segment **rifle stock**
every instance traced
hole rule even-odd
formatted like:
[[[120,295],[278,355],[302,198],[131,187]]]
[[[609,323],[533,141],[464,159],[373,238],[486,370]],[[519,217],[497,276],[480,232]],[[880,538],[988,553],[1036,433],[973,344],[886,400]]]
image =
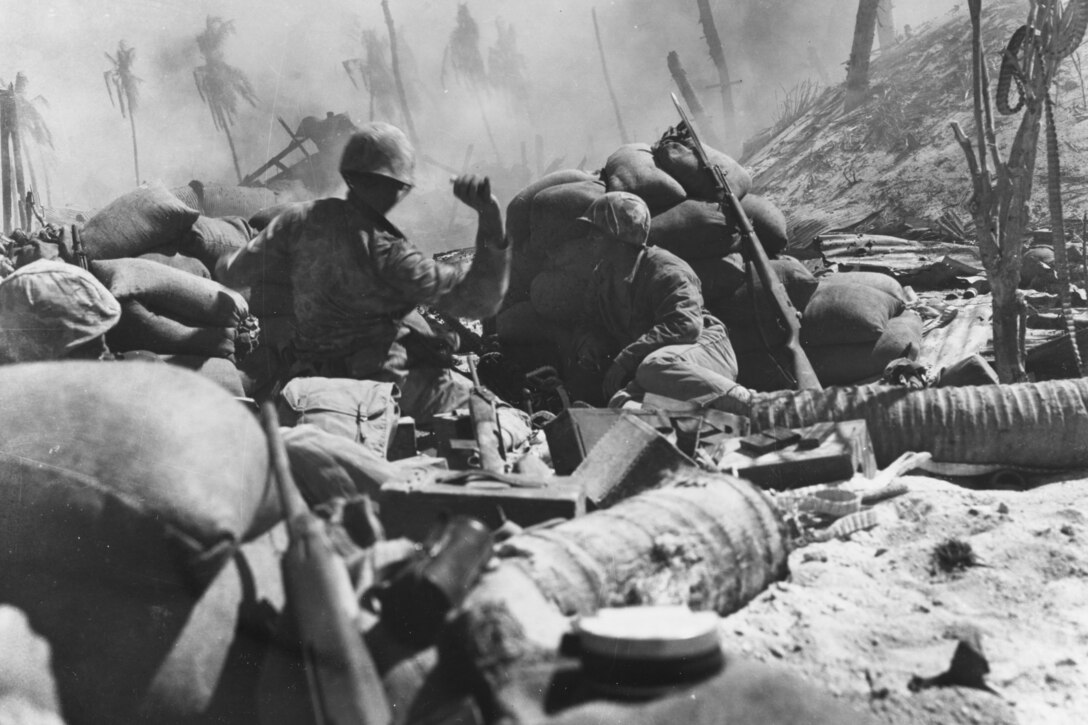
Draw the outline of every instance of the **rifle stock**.
[[[691,120],[675,95],[671,94],[673,102],[684,124],[693,143],[693,150],[701,166],[712,178],[719,195],[719,204],[723,213],[736,219],[741,227],[744,255],[753,265],[772,302],[780,322],[784,325],[787,336],[785,347],[791,359],[796,386],[801,390],[821,390],[822,386],[801,346],[799,316],[781,282],[771,268],[767,255],[747,215],[720,168],[711,163]]]
[[[480,384],[473,357],[468,357],[473,384],[469,400],[469,410],[473,425],[482,470],[500,473],[505,472],[505,458],[502,445],[500,424],[498,419],[494,396]]]
[[[287,520],[290,543],[281,560],[288,609],[293,615],[300,642],[316,725],[388,725],[392,718],[380,677],[355,623],[358,606],[345,564],[335,552],[320,520],[303,506],[296,495],[275,409],[272,403],[266,402],[261,409],[262,421],[269,444],[271,466]]]

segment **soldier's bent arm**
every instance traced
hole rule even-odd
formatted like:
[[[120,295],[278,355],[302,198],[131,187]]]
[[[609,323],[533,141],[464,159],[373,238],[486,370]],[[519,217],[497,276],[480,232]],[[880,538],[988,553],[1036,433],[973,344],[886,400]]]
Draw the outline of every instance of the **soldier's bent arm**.
[[[413,304],[433,306],[442,314],[471,319],[481,319],[497,314],[508,285],[511,254],[510,246],[504,238],[501,215],[497,202],[481,210],[474,258],[468,267],[437,261],[425,255],[409,243],[402,241],[391,248],[388,255],[378,255],[385,258],[383,277]]]

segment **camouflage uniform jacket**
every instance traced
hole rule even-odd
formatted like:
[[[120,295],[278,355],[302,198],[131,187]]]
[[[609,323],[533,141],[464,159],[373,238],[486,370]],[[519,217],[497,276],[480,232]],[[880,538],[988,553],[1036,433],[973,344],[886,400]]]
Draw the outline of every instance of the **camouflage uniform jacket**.
[[[420,252],[382,215],[364,206],[344,199],[328,198],[293,206],[278,216],[247,246],[220,262],[217,279],[230,287],[251,287],[251,310],[260,318],[290,317],[294,327],[293,348],[297,361],[316,364],[343,363],[336,376],[393,379],[417,362],[403,344],[419,327],[422,317],[413,313],[417,305],[433,306],[444,314],[473,318],[485,317],[496,313],[508,281],[510,250],[478,249],[471,266],[456,266],[436,261]]]
[[[634,277],[629,280],[617,272],[605,261],[594,269],[593,301],[590,307],[590,325],[596,334],[605,336],[618,351],[613,360],[632,375],[647,355],[665,346],[695,343],[705,336],[726,334],[724,325],[704,309],[700,281],[688,264],[668,251],[650,246],[645,251]]]

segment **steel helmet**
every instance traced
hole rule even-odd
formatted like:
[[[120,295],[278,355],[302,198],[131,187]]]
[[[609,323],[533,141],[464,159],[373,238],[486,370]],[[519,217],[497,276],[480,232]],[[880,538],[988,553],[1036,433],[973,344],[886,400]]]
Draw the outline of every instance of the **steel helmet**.
[[[0,283],[0,353],[12,362],[24,362],[62,358],[71,350],[105,333],[116,325],[121,315],[120,304],[96,278],[78,266],[52,260],[38,260],[17,270]]]
[[[648,239],[651,215],[647,205],[640,197],[628,192],[609,192],[594,201],[579,220],[591,225],[611,238],[638,247],[645,247]]]
[[[378,174],[410,186],[414,183],[415,152],[406,135],[398,128],[387,123],[373,122],[365,125],[351,136],[344,148],[340,164],[340,173],[346,179],[352,175],[365,173]]]

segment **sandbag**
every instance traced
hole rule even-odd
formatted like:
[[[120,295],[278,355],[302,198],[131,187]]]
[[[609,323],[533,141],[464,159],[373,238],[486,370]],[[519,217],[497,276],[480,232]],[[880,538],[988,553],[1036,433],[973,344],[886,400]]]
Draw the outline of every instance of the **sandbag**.
[[[92,262],[91,271],[120,302],[137,301],[147,308],[181,322],[201,326],[237,326],[249,315],[248,305],[240,294],[212,280],[206,280],[145,259],[120,259]]]
[[[855,343],[806,347],[805,351],[822,385],[847,385],[878,380],[888,363],[899,358],[916,359],[921,347],[923,322],[914,311],[907,311],[889,321],[885,331],[875,343]]]
[[[156,252],[150,252],[141,255],[137,258],[155,262],[204,279],[211,279],[210,272],[200,260],[184,254],[174,254],[168,255]]]
[[[193,624],[192,606],[237,552],[241,542],[262,535],[281,517],[279,502],[269,485],[267,447],[259,424],[247,410],[217,386],[195,374],[166,365],[117,364],[68,361],[0,367],[0,590],[0,602],[19,606],[54,647],[54,665],[67,722],[134,722],[133,712],[154,683],[178,693],[188,680],[208,677],[216,671],[198,662],[177,670],[177,677],[163,678],[162,663],[181,629]],[[216,647],[225,656],[230,638],[210,639],[195,631],[204,645],[193,649],[200,658]]]
[[[400,415],[398,403],[400,392],[394,383],[338,378],[308,377],[295,377],[282,389],[279,399],[280,421],[284,426],[311,425],[330,434],[342,437],[361,445],[375,455],[384,460],[395,432]]]
[[[229,358],[236,353],[235,341],[237,334],[237,327],[193,326],[156,313],[134,299],[129,299],[121,304],[121,320],[106,335],[106,342],[112,350],[120,352],[135,350],[145,350],[159,354],[178,354]]]
[[[820,281],[820,285],[854,284],[864,286],[883,291],[905,302],[907,298],[904,289],[898,280],[887,274],[876,272],[841,272],[824,276]]]
[[[588,302],[588,287],[583,279],[564,271],[544,271],[533,280],[530,297],[533,309],[546,320],[558,323],[573,324],[585,315]]]
[[[623,191],[633,193],[645,201],[652,214],[658,214],[684,201],[686,196],[684,188],[671,176],[656,166],[649,144],[634,143],[622,146],[609,156],[601,173],[601,178],[608,192]]]
[[[514,247],[515,253],[530,242],[532,201],[538,193],[551,187],[563,184],[585,181],[593,181],[595,177],[587,172],[575,169],[556,171],[548,174],[522,189],[508,204],[506,212],[506,233]]]
[[[688,146],[673,138],[665,136],[652,147],[653,158],[657,166],[678,181],[687,194],[688,198],[706,201],[714,201],[718,197],[713,183],[705,170],[701,169],[693,150]],[[704,146],[711,164],[718,166],[724,172],[733,194],[741,201],[752,188],[752,180],[748,171],[730,156],[708,146]]]
[[[217,218],[202,216],[197,219],[189,233],[184,237],[179,246],[182,253],[195,258],[201,262],[208,272],[214,273],[217,261],[223,256],[236,251],[246,246],[256,233],[245,218],[237,216]]]
[[[90,259],[113,259],[138,256],[149,251],[159,251],[165,254],[175,254],[181,240],[199,216],[199,211],[188,206],[171,193],[160,183],[140,187],[118,198],[94,214],[82,229],[83,246]]]
[[[761,281],[753,270],[755,301],[754,307],[747,281],[727,299],[711,300],[707,302],[708,309],[726,324],[730,331],[735,350],[739,353],[754,349],[763,349],[763,344],[758,332],[761,325],[770,346],[776,347],[785,343],[786,335],[774,307],[766,295]],[[820,283],[799,260],[785,256],[770,261],[771,268],[785,288],[791,302],[796,310],[805,310]],[[806,323],[802,319],[802,331]]]
[[[226,358],[191,355],[165,355],[161,357],[164,362],[190,370],[218,384],[234,397],[244,397],[245,393],[241,374],[233,362]]]
[[[716,258],[741,250],[742,238],[740,227],[735,219],[722,213],[718,203],[688,199],[652,219],[649,242],[672,252],[689,263],[697,259]],[[750,194],[740,201],[768,258],[774,257],[785,248],[788,240],[786,219],[778,207],[764,197]]]
[[[532,250],[526,246],[514,250],[511,257],[510,276],[506,294],[501,305],[505,308],[529,300],[530,289],[532,281],[538,274],[550,265],[548,258],[543,252]]]
[[[213,183],[202,183],[198,192],[203,205],[198,209],[204,216],[215,217],[239,216],[247,218],[261,210],[285,201],[280,194],[270,188],[241,186]]]
[[[760,242],[769,257],[774,257],[787,247],[788,239],[788,227],[786,217],[779,207],[765,197],[750,193],[741,200],[741,205],[749,219]]]
[[[536,250],[546,251],[566,241],[585,236],[584,227],[576,220],[584,214],[592,202],[606,193],[604,183],[594,180],[562,184],[542,190],[533,199],[530,220],[529,248]]]
[[[715,301],[726,299],[735,294],[745,283],[745,272],[743,258],[738,252],[719,258],[704,259],[689,261],[690,265],[700,279],[704,300],[708,305]]]
[[[689,199],[652,218],[648,240],[649,244],[661,247],[687,261],[721,257],[739,249],[740,238],[736,233],[735,225],[723,215],[717,203]]]
[[[803,346],[813,346],[873,342],[882,335],[890,320],[904,312],[904,300],[875,287],[841,281],[830,284],[821,283],[804,310],[801,337]]]

